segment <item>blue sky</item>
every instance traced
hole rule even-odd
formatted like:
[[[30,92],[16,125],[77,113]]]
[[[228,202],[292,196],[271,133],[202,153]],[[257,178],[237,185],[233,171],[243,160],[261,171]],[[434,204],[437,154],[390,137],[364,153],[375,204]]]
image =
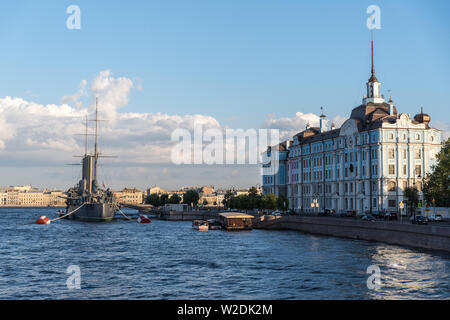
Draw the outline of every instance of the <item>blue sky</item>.
[[[130,78],[135,84],[130,92],[128,103],[118,112],[161,113],[172,115],[200,114],[214,117],[221,125],[236,128],[260,127],[270,113],[277,118],[294,116],[296,112],[319,113],[322,105],[329,117],[348,116],[352,108],[360,104],[370,72],[370,34],[366,26],[366,8],[372,4],[380,5],[382,30],[375,30],[375,63],[377,77],[382,83],[382,90],[391,89],[393,99],[399,111],[414,114],[422,105],[434,123],[444,127],[450,124],[448,105],[450,98],[450,23],[448,17],[449,1],[330,1],[270,0],[120,1],[33,1],[2,2],[0,10],[0,97],[12,96],[42,104],[60,104],[63,96],[75,93],[83,79],[90,80],[103,70],[110,70],[114,76]],[[81,7],[81,30],[67,30],[66,25],[66,8],[73,3]]]
[[[82,79],[90,78],[100,70],[109,69],[116,75],[139,79],[143,89],[133,91],[126,111],[209,114],[232,127],[258,127],[267,113],[290,117],[295,111],[316,111],[322,104],[330,116],[349,112],[360,101],[369,73],[369,32],[365,26],[367,5],[379,4],[382,14],[382,29],[375,32],[376,50],[376,71],[384,90],[391,89],[393,98],[400,109],[412,113],[422,105],[432,115],[442,114],[442,121],[449,122],[447,101],[450,97],[448,76],[450,72],[450,23],[446,15],[450,7],[448,1],[269,1],[265,0],[225,1],[18,1],[3,3],[0,18],[2,49],[0,53],[0,96],[34,94],[39,103],[56,103],[62,95],[73,93]],[[82,30],[68,30],[64,24],[67,17],[65,10],[70,4],[80,5],[82,15]]]

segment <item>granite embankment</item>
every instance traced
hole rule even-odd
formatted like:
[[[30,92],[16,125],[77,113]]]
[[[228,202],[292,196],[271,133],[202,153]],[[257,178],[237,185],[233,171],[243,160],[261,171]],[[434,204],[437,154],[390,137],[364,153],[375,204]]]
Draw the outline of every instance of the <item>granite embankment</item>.
[[[267,216],[263,216],[254,219],[253,227],[256,229],[281,230],[294,230],[306,233],[366,240],[413,247],[434,250],[440,250],[450,252],[450,227],[435,225],[415,225],[408,223],[381,221],[374,222],[343,218],[323,217],[310,217],[288,216],[279,217]]]

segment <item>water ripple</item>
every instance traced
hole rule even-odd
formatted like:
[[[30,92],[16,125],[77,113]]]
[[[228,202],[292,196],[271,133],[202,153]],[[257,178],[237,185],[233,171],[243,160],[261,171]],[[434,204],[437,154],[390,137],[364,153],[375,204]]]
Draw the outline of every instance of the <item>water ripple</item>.
[[[450,299],[450,255],[441,253],[403,248],[395,246],[362,241],[306,235],[295,232],[254,230],[250,232],[230,233],[220,231],[198,232],[192,230],[189,222],[154,221],[151,225],[140,225],[134,222],[120,221],[111,223],[93,224],[62,220],[48,226],[39,226],[32,223],[40,215],[56,216],[55,208],[36,209],[0,208],[0,299]],[[67,277],[66,270],[69,265],[79,265],[81,270],[81,290],[68,290],[66,284]],[[379,265],[381,272],[381,288],[377,290],[368,290],[366,283],[368,276],[366,268],[371,265]]]

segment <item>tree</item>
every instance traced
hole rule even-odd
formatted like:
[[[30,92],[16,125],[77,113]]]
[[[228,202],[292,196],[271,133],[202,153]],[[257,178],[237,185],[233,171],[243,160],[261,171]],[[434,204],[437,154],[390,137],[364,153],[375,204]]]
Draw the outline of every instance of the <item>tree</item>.
[[[191,207],[197,205],[200,197],[198,192],[195,190],[187,190],[183,195],[183,203],[190,205]]]
[[[275,194],[271,193],[263,196],[261,200],[261,205],[262,209],[267,209],[272,210],[276,209],[277,202],[277,198]]]
[[[155,206],[155,207],[160,206],[160,199],[158,194],[154,193],[155,194],[150,194],[146,199],[146,204],[149,204]]]
[[[169,203],[169,198],[168,194],[162,194],[161,196],[160,194],[159,202],[159,206],[163,206],[168,203]]]
[[[181,202],[181,198],[178,194],[174,193],[169,199],[169,202],[167,203],[174,204],[179,204]]]
[[[260,208],[261,208],[261,196],[258,191],[256,187],[251,187],[249,190],[248,194],[249,202],[249,209]]]
[[[450,138],[444,143],[443,147],[436,157],[437,163],[431,167],[431,173],[427,175],[425,181],[423,189],[424,195],[425,200],[429,203],[439,207],[450,207],[450,192],[449,188],[450,164]]]
[[[413,210],[412,212],[413,209],[415,214],[415,208],[417,207],[419,199],[418,193],[418,189],[414,186],[415,187],[409,187],[405,188],[403,192],[404,198],[406,198],[406,202],[407,202],[410,213],[410,216],[414,215],[413,214]]]
[[[234,193],[230,190],[228,190],[224,196],[224,201],[223,199],[222,204],[226,207],[231,208],[230,205],[230,200],[234,195]]]
[[[280,210],[287,210],[289,206],[289,201],[284,195],[280,195],[277,199],[277,208]]]

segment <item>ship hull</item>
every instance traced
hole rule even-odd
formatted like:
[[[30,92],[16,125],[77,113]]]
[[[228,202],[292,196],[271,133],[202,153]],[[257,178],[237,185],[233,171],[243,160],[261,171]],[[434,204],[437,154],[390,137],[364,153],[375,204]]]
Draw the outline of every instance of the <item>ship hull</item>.
[[[68,217],[70,219],[89,222],[103,222],[112,221],[114,217],[116,209],[115,204],[109,203],[87,203],[74,213]],[[69,206],[68,209],[69,212],[77,209],[77,206]]]

